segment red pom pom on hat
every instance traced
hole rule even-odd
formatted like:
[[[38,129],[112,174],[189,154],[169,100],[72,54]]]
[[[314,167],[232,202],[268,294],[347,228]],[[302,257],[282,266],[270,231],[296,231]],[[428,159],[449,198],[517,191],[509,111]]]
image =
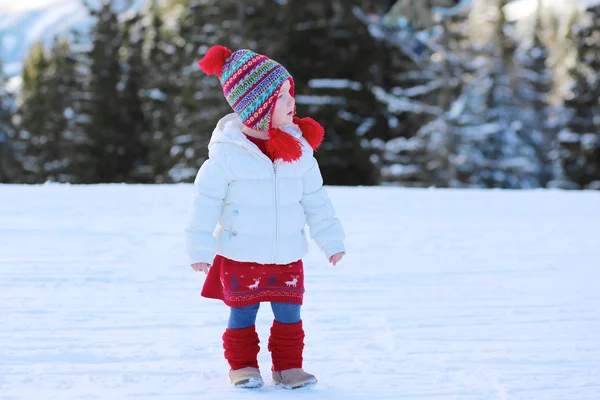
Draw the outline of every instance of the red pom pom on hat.
[[[298,160],[302,154],[302,146],[301,142],[291,135],[277,128],[271,128],[269,131],[269,139],[265,142],[267,153],[274,159],[281,159],[285,162],[292,162]]]
[[[322,142],[324,138],[324,128],[318,122],[313,119],[309,117],[302,118],[294,117],[292,122],[299,127],[302,132],[304,137],[312,148],[315,150],[319,147]]]
[[[220,78],[222,74],[222,69],[225,64],[226,60],[232,53],[232,51],[223,46],[219,45],[215,45],[209,49],[201,61],[198,62],[200,69],[208,75],[214,74]]]

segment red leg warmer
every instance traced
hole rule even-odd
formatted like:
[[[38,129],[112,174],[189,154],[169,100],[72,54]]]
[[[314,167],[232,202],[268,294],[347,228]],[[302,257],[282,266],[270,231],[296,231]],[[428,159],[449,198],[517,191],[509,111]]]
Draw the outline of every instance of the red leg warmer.
[[[223,335],[223,347],[225,350],[224,354],[232,370],[235,370],[247,367],[251,367],[258,368],[257,356],[260,350],[259,343],[259,338],[254,325],[249,327],[240,329],[227,329]]]
[[[293,368],[302,368],[304,341],[305,336],[301,321],[294,324],[283,324],[274,320],[268,345],[268,349],[271,353],[273,366],[272,371],[280,371]]]

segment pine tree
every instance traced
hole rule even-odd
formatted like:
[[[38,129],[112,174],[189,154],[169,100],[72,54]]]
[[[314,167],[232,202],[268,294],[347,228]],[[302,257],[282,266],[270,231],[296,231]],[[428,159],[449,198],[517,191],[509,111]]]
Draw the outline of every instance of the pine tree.
[[[373,184],[377,182],[377,172],[369,158],[371,152],[366,145],[366,139],[373,138],[376,133],[384,135],[388,132],[387,110],[380,108],[373,87],[381,85],[388,68],[388,48],[386,44],[374,42],[364,25],[352,12],[353,7],[368,9],[376,2],[361,0],[331,2],[290,0],[279,5],[272,4],[268,13],[271,19],[262,24],[271,28],[263,40],[257,42],[260,49],[269,49],[267,54],[284,65],[294,77],[297,112],[300,117],[309,116],[323,124],[326,133],[324,142],[316,153],[325,181],[334,185]],[[259,26],[264,14],[257,12],[247,17],[247,22]]]
[[[169,92],[164,92],[170,108],[175,112],[175,123],[172,127],[170,134],[172,138],[169,152],[173,165],[169,172],[169,179],[176,182],[193,180],[201,164],[206,160],[208,154],[207,147],[213,130],[217,121],[226,114],[232,112],[224,97],[219,81],[213,76],[206,76],[199,68],[197,63],[211,46],[218,44],[235,49],[240,42],[239,37],[234,30],[239,27],[237,22],[238,10],[250,8],[250,4],[244,4],[231,0],[209,0],[201,2],[189,1],[179,10],[173,34],[174,49],[172,53],[174,77],[169,86]]]
[[[81,106],[85,122],[82,128],[86,134],[86,141],[81,148],[82,158],[79,167],[81,174],[81,181],[86,183],[109,182],[135,182],[139,167],[145,165],[144,153],[139,122],[139,110],[127,108],[136,104],[135,94],[131,95],[138,84],[137,79],[132,79],[125,73],[121,52],[127,50],[124,37],[126,33],[118,18],[119,13],[112,2],[103,2],[98,10],[89,9],[91,14],[96,20],[91,30],[91,49],[88,54],[88,98]],[[135,115],[132,117],[123,115],[131,111]],[[133,51],[128,54],[137,54]]]
[[[60,142],[52,141],[52,133],[48,128],[47,119],[50,115],[50,106],[52,101],[48,96],[48,70],[50,66],[49,58],[42,43],[39,42],[33,45],[23,67],[22,75],[21,98],[18,114],[20,119],[19,130],[19,143],[24,149],[22,156],[22,161],[24,169],[24,181],[30,183],[45,182],[47,175],[46,168],[56,153],[60,151]]]
[[[8,91],[7,84],[7,79],[3,72],[3,66],[0,59],[0,183],[13,183],[19,181],[21,172],[20,166],[17,161],[17,157],[14,146],[14,140],[16,136],[16,130],[13,122],[13,118],[15,111],[15,107],[13,95]]]
[[[470,62],[471,58],[464,33],[467,23],[465,15],[459,14],[440,21],[438,26],[442,33],[437,41],[438,45],[431,58],[424,64],[408,68],[401,63],[396,63],[393,68],[400,73],[388,74],[395,77],[388,83],[392,90],[377,88],[378,99],[390,112],[391,131],[395,134],[390,138],[377,138],[370,143],[378,153],[372,158],[381,169],[381,180],[383,184],[410,186],[432,186],[443,187],[459,185],[455,163],[457,148],[456,132],[453,128],[461,114],[457,115],[455,106],[463,101],[461,95],[467,76],[473,71]],[[395,52],[405,51],[401,45]]]
[[[123,73],[119,85],[121,89],[120,96],[120,113],[119,120],[121,125],[120,130],[125,137],[122,145],[129,150],[129,156],[133,162],[127,180],[134,182],[148,183],[154,181],[155,174],[149,159],[150,147],[152,143],[150,136],[150,125],[149,120],[153,116],[148,116],[144,111],[144,100],[141,92],[147,85],[149,69],[144,58],[143,49],[146,32],[141,13],[137,12],[123,23],[124,42],[120,52],[123,56],[121,61]]]
[[[25,178],[27,182],[42,182],[46,181],[69,182],[76,182],[74,161],[77,153],[76,108],[74,104],[78,86],[77,60],[72,52],[68,39],[55,38],[51,48],[48,52],[41,43],[37,43],[26,60],[22,75],[21,101],[19,108],[20,145],[24,148],[24,157],[27,174]]]
[[[466,186],[493,188],[515,188],[538,187],[542,184],[543,167],[537,159],[535,149],[526,136],[528,132],[524,132],[520,104],[517,98],[514,79],[516,66],[514,57],[516,46],[514,38],[508,35],[508,26],[503,12],[504,0],[482,0],[477,2],[471,14],[471,24],[475,45],[473,57],[477,59],[478,64],[461,97],[455,105],[459,111],[453,129],[457,144],[454,159],[457,181]]]
[[[146,31],[143,57],[147,65],[147,74],[142,95],[142,102],[143,110],[148,127],[146,142],[148,149],[148,165],[151,171],[154,182],[161,183],[177,181],[171,174],[171,170],[176,163],[170,153],[177,124],[176,120],[177,112],[175,105],[179,92],[177,82],[181,78],[179,73],[181,69],[175,56],[175,41],[173,35],[169,33],[164,23],[164,13],[169,10],[160,9],[158,2],[154,0],[149,10],[149,16],[145,21]]]
[[[574,37],[573,46],[577,51],[577,61],[570,71],[572,82],[570,93],[564,103],[568,117],[559,135],[559,150],[556,154],[556,161],[559,166],[559,175],[551,186],[571,188],[585,188],[600,189],[600,79],[597,74],[600,69],[600,5],[588,7],[589,22],[580,24],[573,27]]]
[[[85,123],[82,127],[86,135],[86,141],[81,147],[82,160],[79,167],[81,181],[85,183],[112,182],[124,180],[130,168],[124,168],[120,161],[124,161],[125,149],[119,144],[119,136],[126,134],[120,131],[119,118],[120,114],[119,103],[120,97],[118,85],[121,80],[121,67],[119,57],[119,50],[122,44],[122,37],[116,12],[110,2],[104,2],[99,10],[89,10],[95,21],[90,33],[91,49],[87,55],[88,59],[88,99],[82,105],[82,111],[85,116]]]
[[[529,40],[524,40],[515,54],[517,65],[515,69],[515,77],[516,97],[514,101],[518,102],[520,119],[523,125],[518,131],[521,139],[533,149],[535,161],[540,167],[539,182],[541,186],[545,186],[551,178],[552,173],[551,162],[548,156],[552,147],[553,139],[556,133],[552,121],[553,112],[550,102],[550,96],[554,89],[552,72],[548,64],[549,50],[542,40],[544,35],[542,24],[542,0],[537,0],[534,29]]]
[[[60,182],[77,182],[74,162],[77,152],[77,141],[80,137],[76,129],[76,95],[79,91],[79,83],[77,68],[77,59],[72,51],[69,39],[65,38],[56,38],[50,51],[49,62],[46,79],[48,106],[49,113],[46,119],[46,127],[49,137],[48,143],[51,147],[51,152],[46,162],[46,175],[45,180],[49,179]]]

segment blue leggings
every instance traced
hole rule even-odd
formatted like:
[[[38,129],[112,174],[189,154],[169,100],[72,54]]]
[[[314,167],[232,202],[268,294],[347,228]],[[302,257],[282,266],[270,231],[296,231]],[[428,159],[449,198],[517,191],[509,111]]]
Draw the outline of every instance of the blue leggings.
[[[260,306],[260,302],[256,304],[244,307],[237,308],[231,307],[230,315],[228,325],[228,329],[241,329],[255,325],[256,316]],[[289,303],[271,302],[271,307],[276,321],[283,324],[294,324],[299,322],[301,318],[300,313],[301,305]]]

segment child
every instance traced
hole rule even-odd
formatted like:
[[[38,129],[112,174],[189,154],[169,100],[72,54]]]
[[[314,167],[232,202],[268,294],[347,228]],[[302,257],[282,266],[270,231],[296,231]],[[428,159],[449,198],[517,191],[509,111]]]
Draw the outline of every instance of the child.
[[[231,368],[229,375],[232,383],[237,387],[253,388],[263,386],[263,381],[258,368],[259,339],[255,329],[255,321],[260,302],[270,302],[275,317],[267,346],[272,355],[272,380],[286,388],[297,388],[317,382],[316,378],[302,369],[304,337],[300,312],[304,291],[304,275],[302,259],[307,253],[308,246],[304,228],[309,224],[310,234],[335,267],[345,254],[343,229],[324,188],[321,174],[313,152],[323,140],[324,129],[311,118],[295,118],[294,82],[287,70],[277,62],[248,50],[231,51],[222,46],[213,46],[198,64],[207,75],[215,74],[219,77],[225,97],[235,112],[227,115],[218,122],[209,144],[209,158],[200,169],[194,183],[195,193],[186,230],[186,243],[193,269],[208,274],[202,290],[202,296],[221,300],[231,307],[228,325],[223,337],[224,354]]]

